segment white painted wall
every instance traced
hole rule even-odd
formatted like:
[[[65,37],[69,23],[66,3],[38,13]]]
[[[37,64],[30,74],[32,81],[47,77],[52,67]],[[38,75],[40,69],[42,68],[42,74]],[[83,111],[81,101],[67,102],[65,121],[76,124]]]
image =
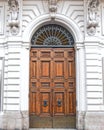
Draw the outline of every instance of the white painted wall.
[[[20,98],[21,96],[20,100],[20,105],[21,103],[20,108],[21,111],[25,111],[29,110],[29,49],[27,49],[23,47],[21,50],[21,76],[20,74],[21,80],[21,86],[20,91],[21,89]]]

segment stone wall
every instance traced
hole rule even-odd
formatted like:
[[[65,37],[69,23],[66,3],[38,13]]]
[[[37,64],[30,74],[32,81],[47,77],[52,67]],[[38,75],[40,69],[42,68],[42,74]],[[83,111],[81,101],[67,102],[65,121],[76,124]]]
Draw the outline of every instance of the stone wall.
[[[26,111],[22,112],[14,111],[15,112],[11,111],[13,112],[9,111],[7,112],[5,112],[0,115],[0,130],[28,130],[29,128],[29,124],[28,121],[29,123],[28,113]]]
[[[85,118],[85,130],[104,130],[104,112],[87,112]]]

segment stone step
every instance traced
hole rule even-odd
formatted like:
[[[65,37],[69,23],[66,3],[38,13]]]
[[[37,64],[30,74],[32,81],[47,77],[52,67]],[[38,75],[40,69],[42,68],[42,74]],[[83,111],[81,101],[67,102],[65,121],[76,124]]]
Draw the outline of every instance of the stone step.
[[[55,128],[57,129],[51,128],[31,128],[28,130],[77,130],[75,129],[69,129],[67,128],[68,129],[64,128],[66,129],[60,128]]]

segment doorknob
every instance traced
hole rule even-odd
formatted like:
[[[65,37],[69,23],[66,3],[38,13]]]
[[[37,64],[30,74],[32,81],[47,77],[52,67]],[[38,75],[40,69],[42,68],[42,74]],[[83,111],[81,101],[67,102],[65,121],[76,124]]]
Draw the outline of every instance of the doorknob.
[[[43,101],[43,105],[44,107],[48,106],[48,101],[46,100]]]
[[[60,107],[61,107],[62,103],[62,102],[59,98],[57,101],[57,106]]]

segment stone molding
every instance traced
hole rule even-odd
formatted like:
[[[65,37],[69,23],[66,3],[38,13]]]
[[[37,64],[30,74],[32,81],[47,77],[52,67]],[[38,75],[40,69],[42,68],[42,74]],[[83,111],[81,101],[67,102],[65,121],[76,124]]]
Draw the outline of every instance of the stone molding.
[[[74,21],[69,18],[65,16],[60,14],[56,14],[55,21],[57,23],[58,23],[63,26],[69,29],[73,36],[75,41],[75,43],[83,43],[83,35],[80,29]],[[29,43],[31,40],[32,35],[33,35],[37,28],[39,28],[40,25],[42,25],[50,23],[51,19],[50,20],[50,15],[48,14],[44,14],[46,15],[43,15],[32,21],[26,29],[24,33],[23,32],[23,36],[22,39],[23,37],[23,42],[25,43]]]

